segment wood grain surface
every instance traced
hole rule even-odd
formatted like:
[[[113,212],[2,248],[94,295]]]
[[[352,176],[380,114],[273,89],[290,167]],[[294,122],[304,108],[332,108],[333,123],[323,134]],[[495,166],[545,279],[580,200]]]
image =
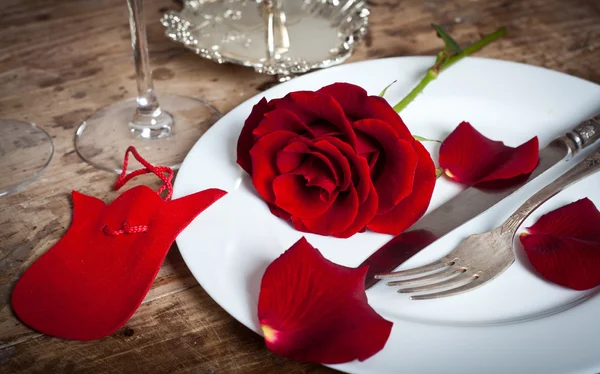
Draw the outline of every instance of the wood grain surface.
[[[56,152],[50,167],[36,182],[19,192],[0,199],[0,372],[67,373],[324,373],[333,371],[317,365],[296,363],[270,353],[264,346],[262,339],[229,316],[198,285],[183,262],[176,248],[172,248],[147,298],[125,327],[113,335],[97,341],[75,342],[43,336],[21,324],[12,313],[9,302],[11,289],[21,273],[65,233],[71,218],[71,189],[111,201],[119,194],[110,190],[116,176],[95,169],[83,162],[74,150],[74,131],[87,115],[108,104],[134,95],[135,83],[126,8],[124,0],[3,0],[0,12],[0,118],[16,118],[35,122],[50,133],[55,142]],[[432,21],[441,24],[463,45],[501,26],[507,26],[510,34],[477,55],[526,63],[560,71],[600,84],[600,1],[589,0],[371,0],[370,33],[350,61],[358,61],[392,56],[431,55],[440,49],[441,42],[430,29]],[[160,14],[181,5],[171,0],[149,0],[145,2],[151,58],[157,92],[171,92],[204,98],[225,114],[243,101],[272,85],[272,79],[243,67],[216,64],[202,59],[167,39],[159,22]],[[133,183],[159,185],[153,178],[147,177]]]

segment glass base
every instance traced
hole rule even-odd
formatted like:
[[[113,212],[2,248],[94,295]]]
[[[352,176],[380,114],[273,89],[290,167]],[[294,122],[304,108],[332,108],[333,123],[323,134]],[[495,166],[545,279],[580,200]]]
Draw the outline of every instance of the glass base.
[[[54,148],[52,138],[42,129],[32,123],[16,120],[0,119],[0,197],[21,189],[38,178],[50,163],[54,153]]]
[[[185,156],[201,135],[221,117],[219,111],[209,104],[190,97],[171,95],[160,95],[159,100],[163,114],[172,117],[172,122],[167,131],[155,128],[141,129],[131,123],[136,111],[136,99],[133,98],[112,104],[93,114],[83,122],[76,132],[75,144],[77,152],[88,163],[98,168],[120,174],[126,149],[131,145],[135,146],[142,157],[155,166],[168,166],[175,170],[179,168]],[[138,169],[142,166],[132,159],[128,170]]]

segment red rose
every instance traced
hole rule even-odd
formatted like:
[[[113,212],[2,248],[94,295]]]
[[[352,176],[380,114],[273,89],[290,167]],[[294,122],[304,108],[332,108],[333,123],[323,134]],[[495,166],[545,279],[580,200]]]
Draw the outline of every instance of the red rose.
[[[364,89],[351,84],[337,83],[315,91],[292,92],[283,98],[269,101],[262,99],[253,109],[242,130],[237,145],[238,163],[251,177],[257,192],[267,201],[272,213],[291,222],[297,230],[345,238],[367,228],[380,233],[399,234],[420,218],[426,212],[435,184],[435,167],[427,150],[413,137],[400,117],[382,97],[368,95]]]

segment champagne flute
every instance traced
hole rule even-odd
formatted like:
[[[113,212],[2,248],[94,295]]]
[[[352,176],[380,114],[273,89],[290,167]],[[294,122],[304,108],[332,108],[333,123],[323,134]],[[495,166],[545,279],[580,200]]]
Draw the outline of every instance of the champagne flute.
[[[152,164],[178,169],[183,159],[196,141],[220,116],[219,112],[208,103],[188,96],[172,95],[160,95],[160,104],[153,87],[152,74],[149,62],[148,45],[142,0],[127,0],[129,19],[137,82],[137,97],[114,103],[94,113],[81,124],[76,133],[75,142],[77,151],[84,160],[95,167],[117,173],[121,172],[122,158],[128,146],[133,145]]]
[[[0,197],[21,189],[38,178],[50,163],[54,153],[54,147],[52,139],[44,130],[31,123],[18,120],[6,119],[0,119]]]

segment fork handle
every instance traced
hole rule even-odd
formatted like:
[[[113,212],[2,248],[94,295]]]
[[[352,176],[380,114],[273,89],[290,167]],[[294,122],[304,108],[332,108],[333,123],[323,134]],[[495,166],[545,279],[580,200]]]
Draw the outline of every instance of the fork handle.
[[[512,237],[519,227],[528,216],[541,205],[549,199],[570,185],[600,170],[600,145],[592,154],[571,168],[554,181],[543,188],[532,196],[524,203],[501,225],[503,233],[509,233]]]

